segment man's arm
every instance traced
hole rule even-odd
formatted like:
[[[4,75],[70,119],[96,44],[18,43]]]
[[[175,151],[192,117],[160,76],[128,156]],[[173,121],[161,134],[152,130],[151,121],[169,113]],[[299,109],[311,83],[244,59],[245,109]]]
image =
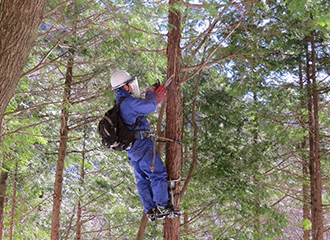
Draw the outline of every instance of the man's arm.
[[[129,106],[135,111],[145,115],[149,114],[155,110],[157,103],[157,98],[154,92],[152,91],[147,91],[146,94],[146,98],[144,99],[133,98],[133,100],[129,102]]]

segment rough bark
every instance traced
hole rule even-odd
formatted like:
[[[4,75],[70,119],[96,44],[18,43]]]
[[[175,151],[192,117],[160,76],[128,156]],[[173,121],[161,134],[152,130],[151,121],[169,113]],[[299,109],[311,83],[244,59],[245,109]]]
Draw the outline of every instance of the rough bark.
[[[316,211],[315,215],[316,219],[315,222],[316,226],[315,228],[315,232],[313,232],[313,239],[322,240],[323,238],[323,222],[322,199],[322,189],[321,168],[320,145],[320,140],[319,117],[318,94],[317,88],[316,71],[316,61],[315,59],[316,55],[314,43],[314,33],[312,32],[311,48],[312,52],[312,71],[313,107],[314,129],[314,147],[315,179],[314,177],[315,182],[314,187],[315,185],[315,211]]]
[[[169,3],[170,7],[169,14],[169,26],[167,54],[168,54],[167,73],[168,78],[173,75],[173,80],[169,87],[169,93],[167,98],[166,119],[165,137],[167,138],[179,141],[181,140],[181,105],[180,82],[181,58],[180,42],[181,36],[181,13],[173,8],[173,5],[178,4],[179,0],[170,0]],[[181,144],[177,142],[166,141],[166,168],[169,179],[178,179],[181,175]],[[180,233],[180,218],[165,218],[164,225],[164,239],[174,240],[179,239]],[[180,209],[180,198],[176,197],[174,202],[175,204],[175,209]],[[174,194],[180,194],[180,180],[176,185],[176,189],[174,190]]]
[[[1,171],[0,176],[0,240],[2,240],[3,232],[3,222],[4,218],[5,198],[3,200],[2,197],[5,197],[6,190],[6,181],[3,182],[2,180],[3,178],[3,171]],[[0,117],[0,128],[1,129],[2,129],[3,118]],[[2,138],[1,131],[0,129],[0,144],[1,144],[2,140]],[[5,189],[3,189],[4,187]]]
[[[27,1],[15,0],[1,0],[0,3],[0,77],[0,118],[2,118],[6,108],[18,83],[24,67],[27,62],[29,54],[36,36],[37,30],[41,22],[45,6],[45,0],[31,0]]]
[[[318,98],[316,76],[315,56],[315,52],[313,40],[313,33],[312,36],[312,42],[310,42],[312,51],[311,55],[309,52],[308,45],[306,48],[306,66],[307,84],[308,106],[309,128],[309,167],[311,186],[311,211],[312,233],[312,240],[323,240],[323,223],[322,202],[321,167],[320,151],[319,140],[319,130],[318,107]]]
[[[189,236],[189,231],[190,233],[189,227],[190,223],[189,222],[189,218],[188,213],[184,213],[184,230],[185,236]]]
[[[51,239],[55,240],[59,239],[61,207],[62,198],[63,180],[67,147],[69,129],[68,128],[68,118],[70,98],[71,86],[73,81],[72,77],[73,61],[73,56],[72,54],[68,61],[67,68],[65,84],[64,94],[61,123],[60,137],[60,141],[58,157],[56,172],[54,188],[53,203],[52,224],[51,233]]]
[[[16,201],[17,183],[17,175],[18,165],[16,161],[15,172],[15,176],[13,184],[13,194],[12,199],[11,214],[10,231],[9,235],[9,239],[12,240],[13,238],[15,222],[15,215]]]
[[[82,223],[81,219],[82,213],[81,202],[82,201],[78,200],[77,209],[77,216],[76,231],[76,240],[80,240],[81,238],[81,233]]]
[[[0,232],[0,239],[2,239],[3,233],[3,226],[4,216],[6,197],[6,192],[8,175],[8,171],[2,170],[0,176],[0,225],[1,223]],[[6,169],[6,168],[3,163],[2,168]]]

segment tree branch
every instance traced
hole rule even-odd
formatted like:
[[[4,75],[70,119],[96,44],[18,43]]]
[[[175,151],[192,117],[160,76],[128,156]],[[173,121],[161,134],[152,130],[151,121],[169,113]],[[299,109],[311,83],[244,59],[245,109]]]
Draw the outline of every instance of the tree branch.
[[[223,42],[227,40],[240,25],[243,20],[243,17],[239,22],[232,30],[218,45],[209,55],[202,65],[199,66],[197,71],[189,77],[181,81],[180,84],[184,83],[190,80],[200,72],[203,68],[207,66],[212,65],[216,62],[220,62],[226,60],[224,59],[228,59],[231,55],[232,56],[236,54],[236,52],[240,51],[240,49],[236,51],[232,54],[226,57],[212,63],[207,64],[207,63],[212,56],[218,49],[222,44]],[[244,48],[246,47],[248,46],[244,46]]]

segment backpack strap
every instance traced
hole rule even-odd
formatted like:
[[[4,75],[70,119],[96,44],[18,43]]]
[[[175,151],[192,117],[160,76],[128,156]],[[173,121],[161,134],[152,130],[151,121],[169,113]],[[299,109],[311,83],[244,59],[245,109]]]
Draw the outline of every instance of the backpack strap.
[[[114,124],[111,119],[107,116],[105,114],[104,118],[107,122],[108,120],[108,123],[111,125],[109,126],[114,126]],[[104,129],[103,129],[109,137],[111,135],[107,130],[104,126]]]
[[[133,127],[132,128],[132,130],[135,131],[135,127],[141,123],[143,116],[140,116],[140,118],[138,117],[135,122],[134,124],[128,124],[124,122],[125,126]],[[125,98],[126,97],[121,97],[117,104],[117,107],[119,111],[119,107],[122,102]]]
[[[117,104],[118,106],[119,107],[122,102],[125,98],[126,97],[121,97]]]
[[[135,131],[135,128],[138,124],[139,126],[142,120],[143,116],[140,116],[140,118],[138,117],[135,122],[133,126],[132,127],[133,131]]]

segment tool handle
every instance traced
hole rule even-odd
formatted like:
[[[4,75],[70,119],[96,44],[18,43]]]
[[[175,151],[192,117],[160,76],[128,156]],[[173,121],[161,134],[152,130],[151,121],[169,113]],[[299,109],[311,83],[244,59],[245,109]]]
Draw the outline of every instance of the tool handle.
[[[161,86],[159,79],[157,79],[156,83],[155,83],[152,85],[156,87],[156,89],[159,88],[160,84]]]
[[[154,91],[156,92],[154,92],[158,100],[157,104],[161,102],[166,96],[167,95],[167,91],[165,87],[161,85],[159,85],[159,87]]]

